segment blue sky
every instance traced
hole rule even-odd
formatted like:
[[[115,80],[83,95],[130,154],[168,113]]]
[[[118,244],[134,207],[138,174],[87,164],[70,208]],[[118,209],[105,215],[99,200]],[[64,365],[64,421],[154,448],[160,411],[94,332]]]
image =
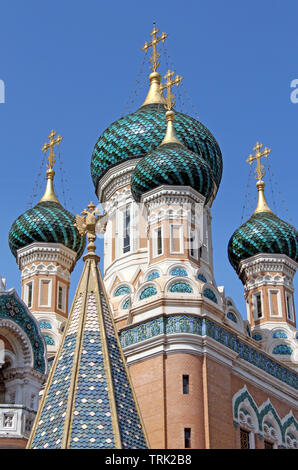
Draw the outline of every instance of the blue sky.
[[[252,176],[248,185],[249,166],[245,161],[257,140],[272,149],[269,159],[271,178],[267,177],[266,193],[269,204],[279,216],[297,227],[298,105],[291,102],[291,81],[298,78],[298,3],[294,1],[260,0],[240,1],[233,0],[183,1],[169,0],[144,2],[131,0],[103,2],[99,0],[41,2],[37,0],[11,0],[0,5],[0,78],[5,84],[5,104],[0,104],[1,212],[0,249],[0,273],[7,278],[7,285],[20,291],[20,274],[7,242],[8,232],[15,218],[27,209],[31,194],[35,193],[34,204],[43,194],[44,182],[38,175],[43,156],[41,149],[52,127],[62,135],[61,154],[69,191],[66,208],[78,213],[92,200],[96,201],[90,174],[90,157],[96,140],[108,125],[123,114],[136,110],[142,103],[146,94],[149,64],[145,63],[140,73],[144,53],[140,49],[149,38],[154,20],[158,27],[169,34],[166,45],[168,53],[177,73],[183,76],[183,82],[176,100],[177,109],[199,118],[213,133],[222,150],[224,162],[223,180],[212,210],[215,277],[218,285],[225,285],[227,295],[231,295],[245,318],[243,288],[227,259],[227,243],[234,230],[239,227],[245,206],[244,219],[248,218],[256,204],[255,180]],[[72,296],[82,268],[81,260],[72,275]],[[64,203],[58,164],[56,177],[58,194]],[[162,55],[160,73],[166,73],[168,65]]]

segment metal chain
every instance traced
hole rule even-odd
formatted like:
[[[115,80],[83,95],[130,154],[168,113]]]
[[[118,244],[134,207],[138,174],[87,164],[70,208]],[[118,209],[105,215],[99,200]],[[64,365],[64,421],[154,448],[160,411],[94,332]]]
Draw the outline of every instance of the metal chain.
[[[130,112],[132,108],[132,107],[139,95],[140,91],[143,87],[145,83],[146,78],[145,77],[141,80],[144,68],[144,65],[146,61],[147,55],[147,50],[143,56],[143,60],[139,69],[139,71],[136,78],[135,84],[133,88],[129,94],[128,98],[124,106],[121,116],[123,116]]]
[[[180,101],[182,104],[182,111],[195,117],[195,119],[200,120],[198,112],[193,103],[188,92],[187,91],[185,86],[183,82],[179,85],[177,92],[177,96]],[[167,48],[165,43],[163,43],[164,53],[166,60],[167,68],[170,69],[176,73],[176,67],[168,52]],[[188,101],[189,106],[190,105],[191,110],[189,113],[185,102],[186,101]],[[182,95],[184,95],[184,99],[183,100]]]
[[[247,216],[247,210],[248,204],[250,200],[250,188],[251,179],[252,167],[250,164],[250,170],[248,176],[245,193],[243,206],[242,207],[242,211],[240,225],[242,225],[245,216],[246,218]]]
[[[41,191],[43,179],[41,178],[41,174],[45,164],[47,158],[45,153],[43,153],[43,155],[40,166],[39,170],[35,179],[34,185],[32,190],[29,196],[29,199],[27,205],[27,210],[32,208],[33,207],[33,203],[36,199],[38,195]]]
[[[286,217],[285,218],[290,221],[290,222],[293,226],[294,224],[293,220],[288,210],[288,208],[285,200],[284,197],[281,192],[280,189],[279,185],[277,181],[270,165],[268,165],[268,169],[272,178],[273,183],[276,188],[278,195],[278,197],[274,199],[276,199],[281,202],[282,207],[280,207],[281,212],[284,211],[286,215]]]
[[[269,165],[268,163],[267,168],[267,173],[269,176],[269,180],[271,193],[272,203],[275,213],[277,213],[277,208],[275,200],[276,199],[274,193],[273,187],[273,183],[271,173],[270,163]]]
[[[65,207],[67,207],[69,201],[69,205],[71,208],[72,212],[74,212],[73,202],[72,200],[68,182],[65,169],[64,170],[63,162],[61,156],[60,147],[58,150],[58,158],[60,174],[61,183],[62,191],[63,198]]]

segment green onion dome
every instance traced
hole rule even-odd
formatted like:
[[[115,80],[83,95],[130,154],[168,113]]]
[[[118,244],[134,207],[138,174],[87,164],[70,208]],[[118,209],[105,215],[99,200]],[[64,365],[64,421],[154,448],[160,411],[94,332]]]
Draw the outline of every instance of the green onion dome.
[[[38,204],[21,215],[14,221],[9,233],[9,246],[11,251],[16,258],[17,250],[35,242],[54,243],[60,243],[77,253],[77,260],[81,257],[85,247],[85,238],[80,235],[77,228],[74,225],[76,220],[74,215],[68,211],[60,204],[55,195],[53,188],[53,184],[54,170],[47,170],[47,187],[44,196]]]
[[[229,260],[234,269],[237,271],[241,261],[260,253],[273,254],[283,254],[298,262],[298,232],[294,227],[278,218],[275,214],[269,211],[263,212],[255,212],[246,223],[236,230],[230,239],[228,245],[228,254]]]
[[[96,189],[99,181],[108,169],[128,159],[139,158],[143,157],[157,148],[161,142],[166,132],[166,123],[165,114],[167,110],[163,103],[152,103],[144,105],[135,112],[127,115],[121,118],[109,126],[103,133],[98,140],[93,150],[91,162],[91,173],[93,182]],[[211,170],[213,178],[218,189],[222,175],[222,155],[219,146],[212,134],[203,124],[191,117],[185,114],[177,112],[175,119],[175,129],[178,138],[191,153],[198,155],[207,163]]]
[[[131,177],[131,191],[134,198],[138,203],[140,201],[142,194],[155,188],[164,185],[176,185],[189,186],[196,190],[206,198],[207,203],[215,189],[215,185],[212,172],[209,166],[203,158],[197,154],[189,150],[180,144],[170,142],[161,145],[155,150],[143,158],[136,166]]]

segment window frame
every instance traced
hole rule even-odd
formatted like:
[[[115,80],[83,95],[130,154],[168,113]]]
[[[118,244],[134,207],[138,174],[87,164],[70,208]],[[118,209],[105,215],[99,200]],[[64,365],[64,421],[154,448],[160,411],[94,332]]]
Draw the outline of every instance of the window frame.
[[[24,288],[24,299],[26,304],[28,308],[32,308],[33,306],[33,298],[34,284],[34,280],[32,280],[25,283]],[[29,285],[31,288],[31,302],[29,306],[29,303]]]
[[[45,308],[51,308],[52,304],[52,287],[53,283],[52,279],[48,278],[40,278],[39,281],[39,288],[38,303],[38,307]],[[48,303],[46,304],[41,304],[42,290],[42,283],[46,281],[49,284],[48,289]]]
[[[260,291],[257,291],[252,294],[253,296],[253,316],[255,321],[258,321],[264,318],[264,308],[263,297],[263,293],[260,289]],[[261,316],[259,316],[258,311],[258,306],[257,299],[260,295],[261,309]]]
[[[160,225],[152,229],[152,235],[153,233],[152,242],[152,247],[153,249],[152,256],[153,254],[152,258],[157,258],[164,255],[164,239],[163,235],[164,233],[164,229],[162,225]],[[161,251],[159,254],[158,249],[158,242],[159,238],[158,234],[160,231]]]
[[[174,224],[170,224],[170,254],[184,254],[184,247],[183,242],[184,232],[184,228],[183,224],[178,224],[172,223]],[[179,229],[179,246],[180,250],[176,251],[174,251],[174,242],[173,231],[174,227]]]
[[[57,310],[62,311],[60,312],[66,313],[66,300],[67,286],[59,281],[58,280],[57,287]],[[62,304],[62,308],[59,307],[59,288],[62,288],[62,298],[63,302]]]

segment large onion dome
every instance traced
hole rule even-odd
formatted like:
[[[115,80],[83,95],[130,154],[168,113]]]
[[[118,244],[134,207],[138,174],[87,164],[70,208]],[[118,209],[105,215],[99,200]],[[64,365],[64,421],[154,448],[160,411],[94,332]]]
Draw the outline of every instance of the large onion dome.
[[[47,170],[47,186],[45,194],[38,204],[21,215],[14,221],[9,233],[9,246],[14,256],[17,257],[17,250],[35,242],[56,243],[60,243],[69,248],[77,253],[77,260],[81,257],[85,247],[85,238],[80,235],[77,229],[74,225],[75,221],[75,216],[64,208],[59,202],[56,197],[53,188],[53,184],[54,170]]]
[[[91,174],[96,191],[99,181],[108,169],[128,159],[143,157],[157,148],[163,139],[166,131],[166,125],[165,114],[167,110],[162,99],[155,98],[158,94],[157,89],[153,99],[147,99],[153,95],[152,90],[160,85],[160,75],[156,72],[150,75],[150,90],[144,104],[135,112],[121,118],[110,125],[99,138],[93,150],[91,162]],[[219,145],[209,130],[197,120],[185,114],[177,112],[175,119],[175,128],[177,136],[187,149],[202,157],[208,164],[211,170],[218,189],[222,175],[222,157]]]
[[[257,208],[248,221],[235,231],[229,241],[228,248],[228,253],[229,261],[237,272],[241,261],[260,253],[271,254],[283,254],[298,262],[298,231],[291,225],[277,217],[269,208],[264,197],[264,183],[260,180],[257,184],[259,192],[259,200]]]

